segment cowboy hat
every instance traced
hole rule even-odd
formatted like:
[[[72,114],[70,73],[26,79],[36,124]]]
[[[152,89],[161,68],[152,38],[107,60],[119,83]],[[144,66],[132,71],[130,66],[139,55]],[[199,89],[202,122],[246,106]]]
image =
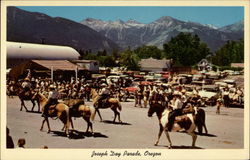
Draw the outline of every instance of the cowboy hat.
[[[174,91],[173,96],[181,96],[180,92],[178,91]]]
[[[30,81],[30,79],[28,78],[23,79],[26,81]]]
[[[50,85],[49,88],[54,89],[55,89],[55,86],[54,85]]]
[[[102,82],[101,87],[106,87],[107,86],[104,82],[103,84]]]

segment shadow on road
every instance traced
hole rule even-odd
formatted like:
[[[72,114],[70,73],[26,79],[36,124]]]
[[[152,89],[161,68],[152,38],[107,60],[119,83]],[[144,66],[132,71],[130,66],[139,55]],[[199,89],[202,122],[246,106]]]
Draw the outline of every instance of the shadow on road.
[[[201,136],[213,137],[217,137],[218,136],[212,134],[206,133],[208,134],[204,133],[200,134],[198,132],[194,132],[196,135]],[[178,131],[180,132],[176,132],[179,133],[188,133],[185,131]]]
[[[109,124],[122,125],[132,125],[130,123],[122,122],[114,122],[109,120],[105,120],[101,122]]]
[[[102,138],[108,138],[108,136],[104,135],[99,132],[94,132],[93,134],[89,132],[82,132],[75,130],[71,130],[69,136],[70,139],[84,139],[86,137]],[[54,134],[52,135],[55,136],[67,137],[65,133],[66,132],[60,131],[50,131]]]
[[[200,136],[214,137],[217,137],[217,135],[215,135],[207,133],[208,134],[204,133],[200,134],[197,132],[194,133]]]
[[[196,147],[188,146],[180,145],[182,146],[172,146],[171,150],[172,149],[205,149],[200,147],[194,146]],[[168,146],[164,145],[157,145],[163,147],[167,147],[168,149]],[[157,146],[156,145],[156,147],[157,147]]]
[[[32,113],[41,114],[42,112],[35,111],[31,111],[29,110],[25,112],[30,113]]]
[[[200,147],[194,146],[196,147],[188,146],[180,145],[182,146],[172,146],[172,149],[205,149]]]

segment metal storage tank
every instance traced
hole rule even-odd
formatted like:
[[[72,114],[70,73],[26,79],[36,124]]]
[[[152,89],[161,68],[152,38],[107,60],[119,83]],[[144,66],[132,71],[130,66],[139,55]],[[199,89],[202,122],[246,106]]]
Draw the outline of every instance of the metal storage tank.
[[[54,45],[38,44],[27,43],[11,42],[7,42],[7,68],[9,68],[15,66],[28,60],[76,60],[79,58],[80,54],[74,49],[70,47],[66,46],[58,46]]]

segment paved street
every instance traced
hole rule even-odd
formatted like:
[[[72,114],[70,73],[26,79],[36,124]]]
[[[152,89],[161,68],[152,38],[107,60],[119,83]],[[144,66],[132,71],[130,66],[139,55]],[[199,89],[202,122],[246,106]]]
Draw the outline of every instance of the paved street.
[[[122,149],[127,148],[134,148],[143,149],[147,148],[158,149],[164,149],[168,143],[165,134],[163,134],[159,143],[159,146],[153,146],[157,136],[159,127],[157,117],[154,115],[151,119],[147,115],[148,108],[135,108],[133,100],[129,102],[122,102],[122,107],[121,116],[122,124],[114,124],[110,122],[113,120],[113,112],[109,109],[100,110],[103,118],[104,122],[100,122],[97,114],[93,123],[94,129],[94,135],[86,134],[85,132],[87,125],[83,119],[79,118],[74,121],[76,131],[70,140],[61,132],[62,124],[58,119],[54,120],[50,119],[50,123],[52,131],[51,133],[47,134],[47,127],[45,124],[43,133],[39,130],[41,126],[42,118],[40,113],[20,111],[20,101],[16,96],[14,98],[7,98],[7,125],[10,130],[10,134],[13,138],[15,145],[19,138],[26,138],[26,148],[42,148],[45,144],[50,148],[118,148]],[[198,136],[196,143],[197,148],[206,149],[229,149],[244,148],[244,129],[243,125],[244,119],[244,109],[232,108],[221,108],[221,115],[215,115],[216,107],[206,107],[206,123],[209,134],[207,135]],[[188,148],[191,144],[191,136],[184,133],[171,132],[170,135],[174,148]],[[26,103],[29,109],[31,109],[31,103],[27,102]],[[87,104],[92,104],[92,102],[87,102]]]

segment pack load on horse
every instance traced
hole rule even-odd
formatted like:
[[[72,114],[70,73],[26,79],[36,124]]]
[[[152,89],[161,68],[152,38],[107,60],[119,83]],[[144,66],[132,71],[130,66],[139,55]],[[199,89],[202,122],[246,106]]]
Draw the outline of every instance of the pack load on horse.
[[[72,128],[74,131],[74,126],[73,124],[72,117],[78,118],[82,117],[87,123],[87,128],[86,132],[88,132],[90,127],[91,131],[92,134],[93,132],[93,126],[91,121],[93,121],[95,116],[95,108],[93,106],[89,106],[85,105],[84,101],[81,99],[70,99],[68,100],[64,100],[64,103],[68,105],[67,106],[71,107],[69,109],[69,115]]]
[[[102,86],[101,92],[100,96],[96,91],[95,89],[91,89],[91,94],[93,102],[93,104],[99,116],[101,121],[102,121],[102,118],[100,114],[99,109],[103,109],[110,108],[114,113],[114,117],[113,122],[115,122],[117,116],[120,123],[123,122],[120,119],[120,112],[119,114],[118,110],[121,111],[122,107],[118,99],[114,98],[107,98],[110,96],[101,93],[106,93],[104,92],[107,90],[103,88],[107,87],[103,85]]]
[[[35,91],[31,90],[31,85],[30,80],[29,78],[25,78],[22,84],[21,85],[21,90],[18,95],[19,98],[21,102],[21,106],[20,111],[22,111],[23,106],[27,112],[28,111],[27,107],[25,105],[24,101],[31,101],[33,105],[31,111],[33,111],[35,106],[35,101],[37,101],[38,107],[38,112],[40,112],[40,105],[37,99],[34,97]]]

